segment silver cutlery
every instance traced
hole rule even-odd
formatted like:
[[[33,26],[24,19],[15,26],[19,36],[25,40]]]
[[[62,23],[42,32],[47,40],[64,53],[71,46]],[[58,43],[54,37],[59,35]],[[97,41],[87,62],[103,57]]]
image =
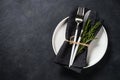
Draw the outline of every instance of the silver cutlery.
[[[85,10],[84,12],[85,9],[84,8],[78,7],[77,14],[75,20],[77,24],[74,37],[74,41],[75,43],[77,39],[78,29],[79,24],[83,22],[84,14]],[[69,64],[69,67],[73,64],[76,54],[74,54],[76,44],[73,44],[72,48],[71,53]],[[81,30],[81,32],[82,32],[82,31]]]
[[[91,11],[90,9],[85,15],[84,18],[84,22],[86,22],[89,15]],[[74,55],[76,56],[77,51],[80,44],[77,44],[74,51]],[[77,41],[77,43],[79,43],[81,39],[81,35],[83,31],[82,29],[79,37]],[[86,23],[83,23],[83,27],[85,24]],[[74,62],[74,59],[73,60]]]

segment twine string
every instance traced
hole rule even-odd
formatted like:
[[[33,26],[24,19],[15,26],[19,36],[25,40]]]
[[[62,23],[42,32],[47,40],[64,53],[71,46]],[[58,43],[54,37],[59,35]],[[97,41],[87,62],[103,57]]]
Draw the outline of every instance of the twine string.
[[[65,39],[67,40],[64,41],[71,43],[69,44],[78,44],[83,46],[87,46],[88,48],[89,44],[79,42],[75,42],[73,41],[74,37],[75,36],[72,36],[71,35],[70,40]]]

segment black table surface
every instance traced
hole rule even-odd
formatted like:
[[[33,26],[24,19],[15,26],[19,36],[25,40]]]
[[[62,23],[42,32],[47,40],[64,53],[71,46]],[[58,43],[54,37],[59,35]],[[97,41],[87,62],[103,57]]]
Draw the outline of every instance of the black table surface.
[[[120,80],[120,26],[120,0],[0,0],[0,80]],[[76,73],[62,68],[58,65],[54,63],[55,54],[52,48],[52,35],[55,28],[58,23],[64,18],[69,15],[70,11],[76,6],[81,6],[89,8],[97,11],[102,19],[104,19],[106,26],[105,26],[108,33],[109,39],[109,43],[107,51],[105,55],[101,61],[93,67],[83,70],[81,74]]]

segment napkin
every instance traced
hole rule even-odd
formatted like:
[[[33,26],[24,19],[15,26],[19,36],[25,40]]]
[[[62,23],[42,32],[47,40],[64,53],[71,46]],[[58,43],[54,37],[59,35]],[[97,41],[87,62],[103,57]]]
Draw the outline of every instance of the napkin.
[[[84,66],[85,68],[88,64],[87,63],[87,59],[86,61],[87,55],[88,47],[85,47],[80,55],[77,55],[72,66],[70,67],[69,68],[70,55],[71,57],[72,44],[71,44],[68,42],[64,41],[60,49],[59,50],[57,56],[56,54],[55,63],[56,63],[66,68],[76,72],[79,73],[80,73]],[[72,12],[70,14],[68,19],[67,20],[67,25],[65,37],[67,40],[70,40],[70,37],[74,35],[76,27],[77,22],[76,24],[75,19],[77,11],[78,8],[76,8],[78,7],[74,8]],[[96,12],[95,11],[91,11],[88,17],[88,18],[92,20],[91,25],[94,25],[96,21],[99,21],[100,20]],[[80,34],[82,28],[84,23],[86,22],[84,20],[83,23],[80,24],[78,28],[79,32],[78,30],[78,34]],[[85,8],[85,13],[90,9]],[[99,30],[99,28],[96,32],[96,35],[97,33]]]

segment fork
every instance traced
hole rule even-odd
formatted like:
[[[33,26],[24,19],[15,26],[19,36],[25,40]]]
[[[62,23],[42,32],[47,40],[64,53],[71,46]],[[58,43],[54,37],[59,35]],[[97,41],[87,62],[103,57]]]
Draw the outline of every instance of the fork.
[[[77,14],[75,20],[77,24],[75,32],[74,41],[75,43],[77,39],[78,29],[79,24],[83,22],[84,14],[84,8],[78,7]],[[69,63],[69,67],[73,64],[76,54],[74,54],[75,46],[77,44],[73,44],[71,54]],[[81,30],[81,32],[82,32],[82,31]]]

